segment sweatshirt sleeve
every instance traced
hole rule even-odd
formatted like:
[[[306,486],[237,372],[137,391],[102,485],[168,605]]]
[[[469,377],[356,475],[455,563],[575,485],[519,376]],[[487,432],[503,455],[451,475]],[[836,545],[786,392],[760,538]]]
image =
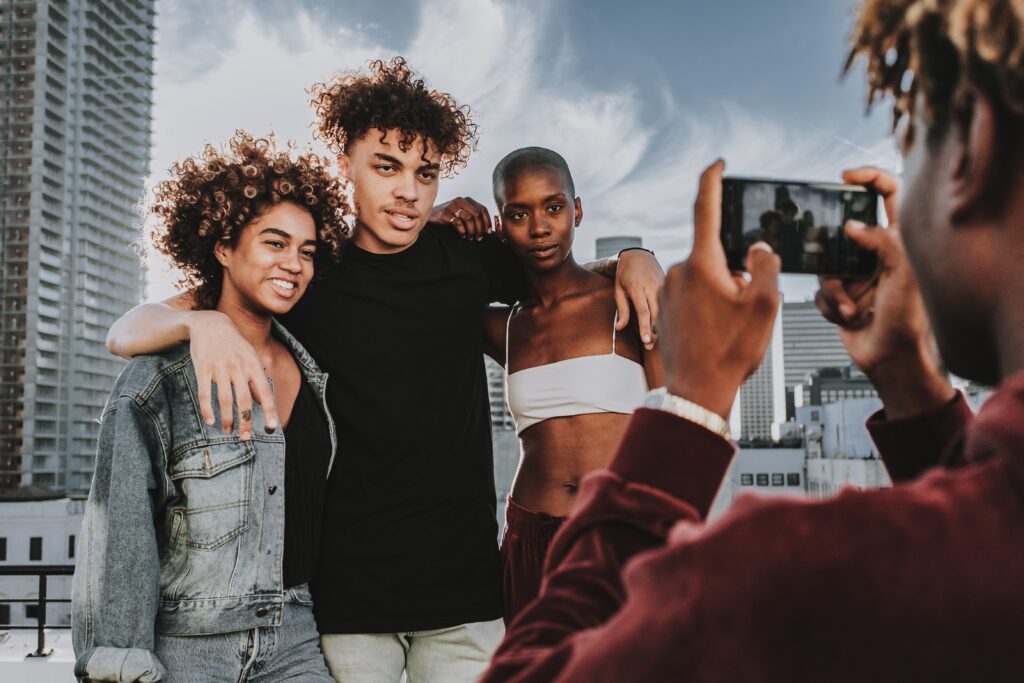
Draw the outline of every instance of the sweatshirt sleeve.
[[[960,444],[961,437],[973,420],[973,414],[962,393],[958,391],[948,403],[935,409],[913,417],[894,420],[887,419],[883,410],[872,415],[867,422],[867,427],[894,482],[905,482],[915,479],[928,469],[940,465],[955,466],[962,463]]]
[[[165,675],[164,669],[153,653],[159,588],[159,561],[154,519],[160,493],[152,462],[162,453],[162,444],[155,422],[133,398],[122,395],[105,413],[102,420],[94,477],[83,521],[83,550],[74,574],[72,596],[72,632],[76,659],[75,674],[80,680],[111,681],[161,681]]]
[[[607,636],[623,620],[643,619],[643,607],[629,601],[623,587],[623,567],[636,555],[664,545],[671,528],[679,521],[703,521],[734,454],[733,444],[698,425],[662,411],[638,409],[608,470],[591,475],[584,481],[574,514],[555,538],[549,551],[540,596],[514,620],[483,681],[550,681],[569,674],[573,662],[586,661],[591,672],[606,664],[610,679],[617,679],[613,669],[628,661],[633,637],[642,637],[643,629],[622,629],[611,648]],[[618,680],[629,680],[629,671],[623,670]]]

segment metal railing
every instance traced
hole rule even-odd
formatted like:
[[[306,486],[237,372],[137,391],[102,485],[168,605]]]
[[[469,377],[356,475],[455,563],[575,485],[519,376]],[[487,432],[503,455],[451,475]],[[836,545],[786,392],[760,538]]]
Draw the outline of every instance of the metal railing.
[[[74,571],[74,565],[0,565],[0,576],[38,576],[38,598],[18,599],[0,598],[0,604],[36,604],[38,608],[35,625],[30,624],[24,625],[15,624],[5,625],[6,628],[37,629],[37,649],[27,656],[31,657],[47,657],[53,650],[47,650],[45,644],[45,628],[70,629],[70,625],[46,624],[47,605],[54,603],[71,603],[71,598],[49,598],[47,594],[47,580],[49,576],[71,576]]]

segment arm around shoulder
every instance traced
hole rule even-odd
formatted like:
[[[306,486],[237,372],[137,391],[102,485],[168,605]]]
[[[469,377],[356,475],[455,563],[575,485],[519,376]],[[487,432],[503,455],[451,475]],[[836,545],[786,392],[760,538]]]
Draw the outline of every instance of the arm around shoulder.
[[[208,314],[223,315],[214,311],[195,311],[194,299],[190,291],[157,303],[147,303],[137,306],[126,313],[111,326],[106,339],[107,350],[112,354],[128,359],[138,355],[162,352],[190,339],[192,325],[198,317],[204,317]]]

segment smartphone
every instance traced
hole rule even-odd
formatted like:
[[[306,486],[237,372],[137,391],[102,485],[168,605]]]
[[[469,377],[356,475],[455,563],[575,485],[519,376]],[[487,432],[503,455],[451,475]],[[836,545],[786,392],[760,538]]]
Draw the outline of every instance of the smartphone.
[[[766,241],[780,257],[784,273],[812,274],[855,278],[871,277],[876,267],[875,253],[862,249],[846,236],[843,226],[848,220],[856,220],[871,226],[877,225],[878,193],[865,187],[842,184],[725,177],[723,181],[722,222],[721,237],[731,271],[742,271],[749,246],[758,241]]]

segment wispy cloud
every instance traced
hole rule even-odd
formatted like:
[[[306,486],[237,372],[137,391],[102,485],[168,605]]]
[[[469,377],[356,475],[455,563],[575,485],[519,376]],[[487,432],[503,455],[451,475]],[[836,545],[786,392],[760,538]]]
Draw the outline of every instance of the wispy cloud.
[[[360,13],[333,11],[321,2],[290,3],[285,13],[279,3],[232,1],[217,5],[217,14],[202,0],[179,0],[162,8],[160,31],[167,38],[158,51],[154,164],[156,180],[171,161],[199,148],[203,142],[226,140],[237,126],[260,132],[273,128],[280,137],[309,140],[311,118],[305,88],[336,71],[358,67],[371,58],[402,54],[436,86],[472,106],[482,131],[479,149],[462,175],[441,185],[440,199],[469,194],[490,204],[490,172],[497,160],[516,147],[538,145],[554,148],[568,159],[585,206],[585,221],[577,242],[580,257],[593,255],[593,238],[613,234],[640,234],[666,264],[685,256],[692,240],[691,207],[700,170],[715,157],[725,157],[731,173],[809,179],[833,179],[844,168],[867,163],[898,170],[896,150],[884,137],[851,136],[848,132],[795,126],[724,101],[695,107],[678,101],[662,78],[653,83],[611,82],[585,88],[578,74],[583,65],[569,37],[551,29],[554,8],[548,3],[493,0],[440,0],[401,18],[414,26],[407,39],[388,43],[381,32],[362,30]],[[151,269],[150,299],[169,296],[172,278],[157,259]]]

